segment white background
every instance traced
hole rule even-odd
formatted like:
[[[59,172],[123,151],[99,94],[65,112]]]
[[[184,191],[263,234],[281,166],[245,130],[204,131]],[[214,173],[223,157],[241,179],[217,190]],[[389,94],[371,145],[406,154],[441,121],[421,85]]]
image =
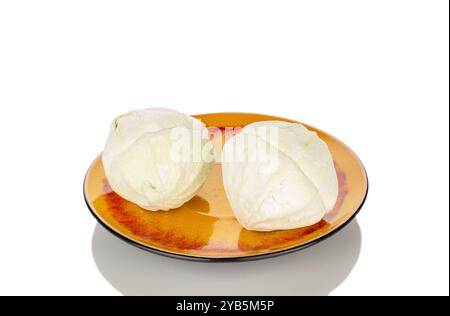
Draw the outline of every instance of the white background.
[[[0,98],[1,118],[0,193],[0,294],[53,295],[210,294],[449,295],[449,82],[448,1],[262,1],[18,1],[0,1]],[[257,112],[292,118],[324,129],[347,143],[359,156],[366,166],[370,181],[369,197],[356,222],[334,238],[304,252],[259,262],[224,265],[201,264],[173,260],[145,253],[124,244],[97,227],[82,198],[82,183],[85,171],[102,148],[113,117],[129,110],[150,106],[168,106],[190,114],[223,111]]]

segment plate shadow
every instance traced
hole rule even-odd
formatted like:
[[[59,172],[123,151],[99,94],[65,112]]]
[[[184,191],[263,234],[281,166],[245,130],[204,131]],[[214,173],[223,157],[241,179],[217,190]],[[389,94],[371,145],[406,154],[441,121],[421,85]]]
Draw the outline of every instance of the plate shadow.
[[[228,295],[328,295],[348,277],[358,260],[361,248],[361,231],[357,221],[353,220],[347,226],[330,238],[310,248],[278,257],[246,262],[226,262],[222,263],[194,262],[169,258],[147,252],[131,246],[120,240],[97,224],[94,231],[92,241],[92,251],[94,260],[100,272],[107,281],[123,295],[211,295],[215,296]]]

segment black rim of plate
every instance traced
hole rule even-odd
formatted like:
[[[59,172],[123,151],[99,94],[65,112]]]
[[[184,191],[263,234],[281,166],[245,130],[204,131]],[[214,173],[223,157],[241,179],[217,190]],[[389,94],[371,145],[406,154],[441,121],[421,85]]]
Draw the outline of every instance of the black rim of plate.
[[[87,206],[94,218],[108,231],[121,240],[136,247],[149,252],[167,257],[191,261],[204,262],[226,262],[251,261],[271,258],[305,249],[313,246],[331,237],[340,231],[350,223],[358,214],[365,203],[368,195],[369,187],[369,182],[366,170],[363,164],[360,162],[365,174],[366,182],[366,191],[363,200],[355,212],[349,219],[333,230],[322,236],[308,243],[277,251],[260,254],[234,257],[211,257],[193,256],[173,253],[150,247],[137,242],[118,232],[112,228],[99,217],[90,205],[86,195],[86,190],[85,190],[87,178],[90,168],[88,170],[83,182],[83,195]]]

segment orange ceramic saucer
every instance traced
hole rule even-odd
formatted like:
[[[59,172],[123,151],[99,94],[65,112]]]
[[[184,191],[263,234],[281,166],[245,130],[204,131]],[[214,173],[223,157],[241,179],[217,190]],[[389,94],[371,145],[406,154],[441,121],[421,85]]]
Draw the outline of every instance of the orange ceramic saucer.
[[[214,261],[251,260],[270,257],[306,248],[313,245],[337,232],[353,219],[364,203],[368,189],[368,180],[363,166],[358,158],[346,145],[327,133],[306,125],[309,129],[317,132],[321,139],[327,143],[334,159],[339,181],[339,197],[333,210],[321,221],[313,226],[297,229],[268,232],[258,232],[245,230],[234,217],[224,191],[220,163],[216,163],[206,183],[194,198],[176,210],[152,212],[147,211],[115,194],[111,189],[105,176],[100,156],[96,158],[87,173],[84,184],[84,195],[87,205],[98,221],[112,233],[135,246],[159,254],[184,259]],[[223,127],[240,127],[257,121],[272,120],[294,121],[266,115],[239,113],[213,113],[194,116],[204,122],[206,126]]]

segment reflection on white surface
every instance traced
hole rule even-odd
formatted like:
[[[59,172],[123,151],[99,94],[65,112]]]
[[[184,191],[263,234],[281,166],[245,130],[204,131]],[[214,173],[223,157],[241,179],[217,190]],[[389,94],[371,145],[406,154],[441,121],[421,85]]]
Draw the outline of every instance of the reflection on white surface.
[[[93,256],[99,270],[108,282],[124,295],[327,295],[346,279],[357,262],[361,247],[361,230],[355,219],[345,228],[327,240],[305,250],[273,258],[256,261],[220,263],[194,262],[169,258],[144,251],[127,244],[111,234],[98,224],[95,228],[92,241],[92,248]]]

